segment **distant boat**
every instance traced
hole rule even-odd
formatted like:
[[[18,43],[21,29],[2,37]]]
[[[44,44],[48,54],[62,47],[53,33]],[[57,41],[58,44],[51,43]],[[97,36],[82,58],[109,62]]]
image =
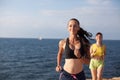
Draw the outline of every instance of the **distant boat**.
[[[42,40],[42,37],[37,38],[40,40]]]

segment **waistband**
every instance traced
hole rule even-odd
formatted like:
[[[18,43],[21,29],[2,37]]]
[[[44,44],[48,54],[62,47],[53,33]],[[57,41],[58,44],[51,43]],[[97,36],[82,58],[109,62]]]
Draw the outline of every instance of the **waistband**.
[[[92,57],[91,59],[99,60],[103,60],[103,57]]]
[[[80,72],[76,74],[71,74],[66,71],[63,69],[60,71],[63,72],[68,75],[76,75],[74,76],[80,75],[84,73],[84,70],[83,70]]]

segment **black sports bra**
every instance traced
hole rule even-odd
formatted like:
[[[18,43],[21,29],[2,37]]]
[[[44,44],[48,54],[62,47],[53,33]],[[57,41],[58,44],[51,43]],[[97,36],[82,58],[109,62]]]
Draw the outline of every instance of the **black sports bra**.
[[[78,59],[79,58],[74,55],[74,50],[70,49],[69,45],[69,41],[68,37],[66,41],[65,52],[65,58],[68,59],[72,59],[70,58],[74,59]],[[79,49],[80,51],[81,54],[81,48]]]

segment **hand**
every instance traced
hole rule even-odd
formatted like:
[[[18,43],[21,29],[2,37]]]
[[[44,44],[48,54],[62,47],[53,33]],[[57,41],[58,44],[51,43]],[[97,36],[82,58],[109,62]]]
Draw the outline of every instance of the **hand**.
[[[91,56],[94,56],[97,50],[96,48],[94,51],[93,49],[93,54],[92,52]]]
[[[59,72],[63,69],[62,68],[61,66],[56,66],[56,71]]]
[[[96,48],[93,52],[94,55],[97,50]]]

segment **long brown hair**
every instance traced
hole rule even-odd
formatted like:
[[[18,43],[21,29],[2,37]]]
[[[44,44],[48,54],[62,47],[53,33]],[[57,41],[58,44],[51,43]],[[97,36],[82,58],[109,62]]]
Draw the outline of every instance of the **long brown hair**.
[[[77,34],[80,40],[81,44],[81,56],[84,57],[89,57],[89,52],[90,44],[90,40],[92,36],[92,33],[88,32],[82,28],[80,26],[80,30],[79,30]],[[73,18],[69,20],[73,20],[77,22],[79,26],[81,25],[80,24],[78,20],[76,18]]]

